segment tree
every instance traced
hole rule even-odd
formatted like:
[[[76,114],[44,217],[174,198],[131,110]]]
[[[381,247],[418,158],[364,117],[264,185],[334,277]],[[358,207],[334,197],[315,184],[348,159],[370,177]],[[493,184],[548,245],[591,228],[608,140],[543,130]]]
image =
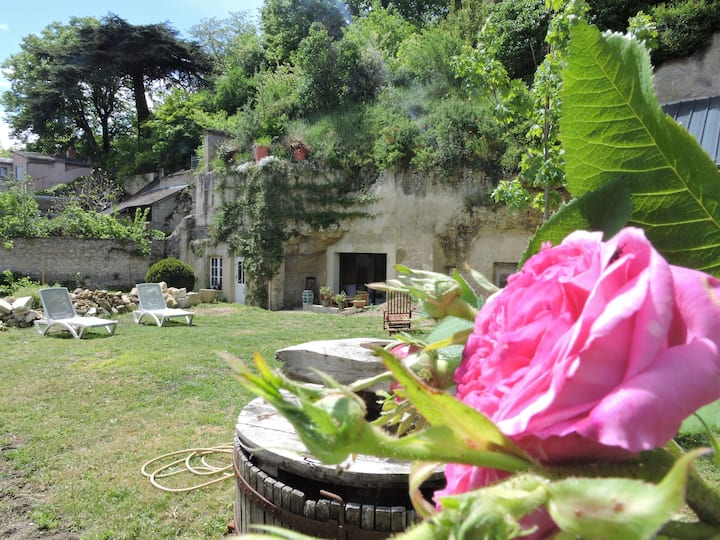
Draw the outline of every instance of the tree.
[[[141,161],[135,162],[140,166],[135,170],[154,171],[162,168],[166,173],[189,169],[193,154],[202,141],[203,129],[196,119],[196,111],[206,109],[209,98],[206,92],[189,93],[181,89],[176,89],[168,95],[162,104],[154,111],[153,115],[145,125],[148,131],[148,138],[141,140],[141,146],[146,150],[137,153]]]
[[[69,25],[52,24],[46,27],[40,36],[30,35],[23,39],[21,50],[3,63],[3,68],[9,72],[11,90],[3,94],[2,98],[14,136],[28,141],[33,134],[39,139],[28,146],[33,149],[53,153],[57,146],[76,146],[82,155],[93,157],[109,151],[111,122],[114,130],[119,131],[127,128],[127,121],[122,114],[123,82],[113,71],[88,65],[82,55],[92,44],[85,38],[99,22],[90,18],[72,18]],[[97,141],[98,134],[102,142]]]
[[[546,6],[545,0],[504,0],[493,5],[490,9],[490,20],[493,27],[493,45],[498,54],[498,59],[503,63],[512,79],[520,78],[529,82],[548,51],[544,41],[548,28],[550,14]]]
[[[121,200],[123,193],[122,187],[115,179],[110,177],[107,172],[101,169],[95,169],[90,175],[77,178],[69,184],[61,184],[48,191],[53,195],[65,199],[66,203],[74,204],[83,210],[100,212],[109,208]]]
[[[347,23],[345,16],[336,2],[329,0],[266,0],[261,12],[261,20],[269,58],[280,64],[289,62],[293,53],[297,50],[302,40],[309,35],[311,24],[316,23],[322,24],[331,38],[338,41],[342,35],[342,29]]]
[[[245,13],[231,13],[231,18],[220,20],[214,18],[205,20],[191,28],[191,34],[199,43],[202,48],[213,61],[213,94],[212,105],[215,110],[220,110],[232,115],[252,100],[257,89],[255,77],[267,64],[266,56],[261,37],[256,27],[246,19]]]
[[[231,12],[229,18],[225,19],[209,18],[190,28],[190,34],[199,44],[202,49],[212,62],[214,71],[217,75],[221,75],[232,67],[238,67],[248,74],[252,74],[258,70],[264,61],[264,52],[260,43],[260,38],[257,27],[248,20],[247,12]]]
[[[446,0],[348,0],[347,3],[353,15],[357,16],[371,13],[379,8],[395,8],[399,14],[409,21],[419,25],[425,22],[437,20],[448,13],[453,2]]]
[[[186,87],[196,86],[211,69],[210,59],[202,52],[198,43],[180,39],[176,30],[166,23],[147,25],[132,25],[118,16],[111,14],[102,19],[102,23],[88,39],[94,38],[95,48],[88,54],[90,64],[99,68],[108,65],[129,82],[134,96],[137,123],[140,127],[151,116],[147,102],[148,84],[156,82],[163,82]]]
[[[40,36],[30,35],[23,39],[20,52],[12,56],[3,63],[11,82],[11,90],[2,94],[2,102],[6,109],[13,134],[28,141],[34,136],[38,139],[28,147],[53,154],[57,146],[76,146],[82,155],[97,161],[105,160],[112,149],[112,142],[117,136],[128,134],[134,121],[140,127],[150,115],[146,94],[149,84],[157,82],[180,84],[194,83],[209,69],[210,63],[195,44],[177,39],[176,32],[166,24],[141,26],[134,26],[111,14],[101,22],[93,18],[71,18],[68,25],[54,23],[45,28]],[[134,113],[131,105],[134,97]]]

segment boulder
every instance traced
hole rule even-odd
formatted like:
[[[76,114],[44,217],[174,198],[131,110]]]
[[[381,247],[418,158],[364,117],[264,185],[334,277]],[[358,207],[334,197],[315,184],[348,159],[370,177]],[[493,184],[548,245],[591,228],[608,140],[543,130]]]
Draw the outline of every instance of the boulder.
[[[11,305],[13,313],[20,313],[24,314],[29,312],[32,307],[32,297],[30,296],[16,298]]]

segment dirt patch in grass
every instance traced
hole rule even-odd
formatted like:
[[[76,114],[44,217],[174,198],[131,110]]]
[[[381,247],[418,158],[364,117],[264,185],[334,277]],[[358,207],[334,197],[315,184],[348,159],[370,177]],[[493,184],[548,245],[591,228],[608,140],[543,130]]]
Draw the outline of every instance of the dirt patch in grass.
[[[19,447],[20,443],[16,440],[0,447],[0,538],[8,540],[23,540],[40,538],[58,540],[75,540],[81,537],[61,528],[50,531],[42,529],[31,519],[33,510],[42,500],[42,493],[31,485],[24,474],[14,469],[12,462],[6,457],[6,453]]]
[[[237,312],[237,308],[233,307],[220,307],[216,305],[211,306],[213,307],[200,307],[194,306],[191,310],[197,314],[200,314],[210,316],[226,316]]]

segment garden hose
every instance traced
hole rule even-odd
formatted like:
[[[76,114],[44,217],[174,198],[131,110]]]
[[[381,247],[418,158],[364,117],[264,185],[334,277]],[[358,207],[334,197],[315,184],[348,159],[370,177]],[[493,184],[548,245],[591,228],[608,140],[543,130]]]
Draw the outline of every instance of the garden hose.
[[[146,462],[141,469],[143,476],[147,478],[153,486],[163,491],[174,493],[190,492],[225,480],[234,476],[232,463],[222,466],[211,465],[208,461],[208,456],[219,454],[232,454],[235,447],[231,444],[206,448],[190,448],[168,453],[154,458]],[[161,484],[159,480],[184,473],[199,477],[215,476],[212,479],[185,487],[169,487]],[[156,463],[174,456],[184,456],[159,467],[151,472],[147,470]]]

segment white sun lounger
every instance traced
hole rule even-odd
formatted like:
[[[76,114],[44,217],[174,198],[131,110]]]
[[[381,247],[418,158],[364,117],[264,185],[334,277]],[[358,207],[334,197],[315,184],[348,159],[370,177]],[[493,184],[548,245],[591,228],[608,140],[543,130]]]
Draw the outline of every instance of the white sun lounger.
[[[50,329],[68,330],[74,338],[80,339],[88,328],[104,328],[111,336],[115,332],[117,321],[91,316],[78,316],[74,308],[68,289],[64,287],[52,287],[38,290],[43,305],[44,315],[42,319],[34,321],[34,325],[39,334],[46,335]]]
[[[175,308],[168,308],[162,293],[161,287],[159,283],[142,283],[136,285],[139,302],[139,309],[132,312],[135,323],[139,324],[145,316],[151,317],[158,326],[163,326],[166,321],[172,318],[184,318],[187,325],[192,325],[194,313],[183,309]]]

